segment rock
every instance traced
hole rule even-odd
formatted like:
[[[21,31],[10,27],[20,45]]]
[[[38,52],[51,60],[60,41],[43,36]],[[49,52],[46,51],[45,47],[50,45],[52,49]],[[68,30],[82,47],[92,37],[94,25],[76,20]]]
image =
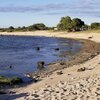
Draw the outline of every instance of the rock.
[[[10,65],[11,66],[6,66],[5,69],[12,69],[14,67]]]
[[[55,48],[55,51],[59,51],[59,48]]]
[[[79,69],[78,68],[77,72],[81,72],[86,70],[86,68],[84,67]]]
[[[89,38],[88,36],[88,39],[92,39],[93,37],[94,36],[90,36]]]
[[[65,65],[65,63],[64,62],[60,62],[60,65]]]
[[[40,70],[42,70],[44,67],[45,62],[44,61],[41,61],[37,62],[37,68]]]
[[[36,47],[36,50],[39,51],[40,49],[40,47]]]
[[[57,72],[57,75],[62,75],[63,73],[64,72],[61,71]]]
[[[38,98],[40,96],[36,94],[32,94],[32,96],[35,96],[33,97]]]

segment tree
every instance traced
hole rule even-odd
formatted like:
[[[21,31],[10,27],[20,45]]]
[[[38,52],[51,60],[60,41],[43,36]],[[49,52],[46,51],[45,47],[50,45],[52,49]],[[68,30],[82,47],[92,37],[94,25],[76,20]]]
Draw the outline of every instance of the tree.
[[[84,27],[84,22],[80,19],[78,18],[74,18],[72,21],[72,27],[75,31],[79,31],[82,27],[83,25]]]
[[[37,23],[39,24],[34,24],[28,27],[29,32],[30,31],[39,30],[46,30],[48,28],[42,23]]]
[[[45,30],[46,28],[46,26],[42,23],[37,23],[39,24],[34,24],[35,28],[39,30]]]
[[[8,32],[10,32],[14,31],[14,27],[12,26],[11,26],[8,28]]]
[[[67,29],[72,28],[71,22],[72,22],[71,18],[68,16],[64,17],[62,17],[59,24],[57,26],[58,30],[69,30]]]
[[[91,29],[100,29],[100,23],[94,22],[96,23],[92,23],[91,25]]]
[[[15,27],[11,26],[10,25],[9,30],[14,30],[14,28]]]
[[[72,21],[71,19],[68,15],[67,17],[62,17],[58,25],[57,26],[58,30],[64,30],[73,31],[71,30],[77,31],[82,30],[83,25],[84,27],[84,23],[81,19],[77,18],[74,18]]]

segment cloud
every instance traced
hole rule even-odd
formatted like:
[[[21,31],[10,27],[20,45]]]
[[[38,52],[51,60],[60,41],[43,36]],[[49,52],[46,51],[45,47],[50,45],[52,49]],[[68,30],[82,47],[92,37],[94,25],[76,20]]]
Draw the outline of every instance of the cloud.
[[[40,11],[38,12],[43,11],[54,10],[58,10],[63,9],[67,7],[66,5],[62,3],[63,4],[51,4],[43,5],[39,5],[35,6],[37,5],[29,6],[31,5],[27,6],[13,6],[15,5],[11,6],[10,5],[3,7],[5,6],[1,7],[0,8],[0,12],[20,12],[18,13],[23,12],[35,12]]]
[[[77,14],[89,16],[93,16],[97,17],[95,16],[100,16],[100,8],[99,3],[100,5],[100,0],[76,0],[76,2],[72,2],[71,4],[66,3],[68,2],[64,3],[53,4],[37,5],[21,6],[16,6],[12,5],[11,7],[11,5],[5,6],[0,7],[0,12],[4,12],[4,13],[8,12],[23,13],[30,12],[35,13],[39,13],[41,12],[47,15],[57,15],[71,13],[69,14],[74,14],[78,15]]]

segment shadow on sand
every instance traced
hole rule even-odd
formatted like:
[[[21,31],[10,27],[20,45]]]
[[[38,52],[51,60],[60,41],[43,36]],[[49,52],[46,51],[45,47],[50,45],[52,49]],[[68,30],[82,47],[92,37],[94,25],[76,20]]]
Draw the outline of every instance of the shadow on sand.
[[[14,100],[19,98],[24,97],[24,100],[26,96],[27,98],[28,94],[29,93],[21,93],[19,94],[3,94],[1,95],[0,93],[0,100]]]

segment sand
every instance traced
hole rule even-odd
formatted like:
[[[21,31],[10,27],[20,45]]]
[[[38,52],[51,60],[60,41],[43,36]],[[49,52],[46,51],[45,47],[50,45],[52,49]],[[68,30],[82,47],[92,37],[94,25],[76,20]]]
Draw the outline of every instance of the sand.
[[[0,100],[37,100],[100,100],[100,54],[98,54],[98,55],[91,59],[81,64],[75,65],[71,67],[56,71],[51,75],[42,79],[43,80],[36,83],[33,83],[24,87],[17,88],[8,90],[10,91],[14,91],[5,95],[0,95]],[[94,41],[98,43],[100,42],[100,34],[98,33],[87,33],[89,34],[83,33],[79,34],[75,33],[55,32],[39,31],[37,32],[29,32],[18,33],[20,32],[14,33],[2,33],[0,34],[7,35],[22,35],[39,36],[56,37],[73,38],[84,39],[88,39]],[[85,68],[85,70],[83,71],[79,71],[77,70],[81,68]],[[63,74],[59,75],[56,73],[59,72],[62,71],[62,73]]]
[[[84,39],[88,39],[88,37],[93,37],[91,40],[98,42],[100,42],[100,34],[98,33],[94,33],[90,32],[92,33],[88,33],[82,32],[81,34],[78,32],[79,33],[75,32],[77,33],[73,32],[75,33],[71,32],[70,33],[64,32],[58,32],[44,31],[35,31],[33,32],[0,32],[0,35],[11,35],[24,36],[39,36],[52,37],[59,37],[72,38]]]

